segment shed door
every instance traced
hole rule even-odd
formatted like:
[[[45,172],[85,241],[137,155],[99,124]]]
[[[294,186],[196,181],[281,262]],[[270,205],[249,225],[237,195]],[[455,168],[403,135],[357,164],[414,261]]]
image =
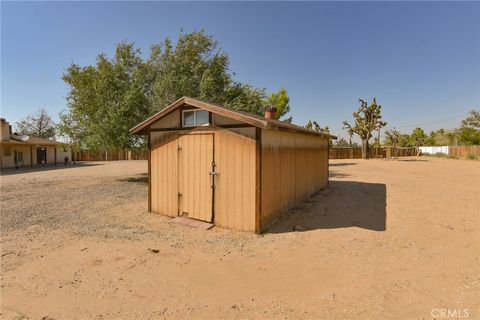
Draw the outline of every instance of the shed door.
[[[212,175],[211,177],[213,158],[213,134],[191,134],[180,136],[178,148],[179,148],[178,158],[179,164],[179,215],[186,215],[191,218],[211,222],[213,217],[212,212],[213,195],[212,190]]]

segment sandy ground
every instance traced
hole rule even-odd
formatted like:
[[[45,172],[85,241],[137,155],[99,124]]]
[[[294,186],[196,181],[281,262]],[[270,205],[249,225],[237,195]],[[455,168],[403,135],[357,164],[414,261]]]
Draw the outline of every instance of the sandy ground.
[[[329,187],[284,216],[263,236],[215,228],[207,231],[171,224],[171,219],[147,213],[146,161],[89,163],[73,168],[63,168],[35,171],[3,171],[1,178],[1,319],[370,319],[442,319],[440,309],[461,312],[464,318],[480,319],[480,222],[480,163],[472,161],[421,158],[397,160],[331,160],[331,182]],[[305,228],[304,232],[291,231],[296,225]]]

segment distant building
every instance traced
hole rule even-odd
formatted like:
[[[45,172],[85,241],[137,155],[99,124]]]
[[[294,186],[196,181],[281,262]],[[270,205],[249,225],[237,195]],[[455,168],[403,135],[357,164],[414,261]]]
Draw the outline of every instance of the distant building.
[[[12,132],[11,126],[4,118],[0,118],[0,168],[18,168],[27,166],[31,167],[40,165],[41,166],[52,164],[63,163],[66,155],[71,159],[71,153],[69,149],[61,146],[61,143],[43,138],[21,135]]]

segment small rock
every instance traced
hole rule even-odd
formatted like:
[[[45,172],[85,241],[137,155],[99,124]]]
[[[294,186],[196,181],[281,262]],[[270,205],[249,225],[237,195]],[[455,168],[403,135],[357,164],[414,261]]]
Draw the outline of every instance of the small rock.
[[[158,253],[161,251],[157,249],[149,249],[151,248],[147,249],[153,253]]]

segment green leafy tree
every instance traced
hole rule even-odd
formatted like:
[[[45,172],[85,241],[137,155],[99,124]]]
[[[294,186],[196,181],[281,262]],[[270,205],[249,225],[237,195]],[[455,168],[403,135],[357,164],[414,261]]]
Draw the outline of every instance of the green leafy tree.
[[[400,134],[398,144],[401,147],[410,147],[412,146],[411,143],[410,135],[406,134]]]
[[[48,114],[46,108],[40,108],[37,112],[33,113],[22,119],[15,124],[16,130],[18,133],[48,139],[52,139],[56,136],[57,126],[52,119]]]
[[[345,138],[341,138],[335,143],[335,147],[343,148],[348,147],[350,146],[349,142],[344,139]]]
[[[264,115],[264,110],[266,106],[266,94],[264,88],[255,88],[249,84],[238,83],[234,83],[226,90],[225,95],[225,100],[227,100],[223,104],[234,109],[246,111],[255,114],[260,115]]]
[[[233,80],[228,72],[229,60],[228,55],[218,49],[218,44],[212,36],[208,35],[203,31],[180,34],[175,47],[169,37],[164,42],[152,46],[151,53],[148,64],[151,68],[154,80],[153,87],[153,101],[157,111],[167,106],[173,101],[183,96],[190,96],[225,104],[224,92]]]
[[[381,112],[381,105],[378,104],[375,98],[374,98],[372,103],[369,106],[368,103],[362,99],[359,99],[360,105],[359,109],[352,114],[355,120],[355,124],[351,125],[346,121],[343,122],[344,127],[350,135],[357,134],[360,138],[362,142],[362,159],[369,159],[369,153],[370,149],[369,142],[373,135],[372,132],[380,129],[388,124],[380,119],[382,119]]]
[[[468,113],[470,114],[466,119],[462,120],[461,126],[464,127],[470,127],[475,128],[480,130],[480,111],[478,110],[472,110]]]
[[[275,114],[275,119],[279,120],[289,112],[290,112],[289,98],[287,90],[283,87],[281,87],[281,89],[277,92],[272,93],[267,99],[266,104],[276,106],[277,110]],[[291,123],[292,119],[291,115],[288,119],[281,120],[286,122]]]
[[[454,131],[448,132],[443,129],[439,129],[430,133],[429,138],[431,144],[437,146],[454,145],[456,140],[457,133],[455,129]]]
[[[469,116],[461,122],[461,127],[457,130],[457,134],[458,140],[461,144],[468,145],[480,145],[480,111],[471,110]]]
[[[410,144],[411,146],[416,147],[422,146],[430,144],[428,135],[426,134],[422,128],[416,127],[413,131],[409,138],[410,140]]]
[[[480,131],[474,128],[470,127],[461,127],[458,131],[457,138],[458,136],[458,141],[463,145],[480,145]]]
[[[63,80],[70,86],[70,92],[67,98],[69,110],[60,114],[61,121],[60,130],[63,136],[67,136],[77,147],[84,147],[94,150],[110,150],[130,148],[141,145],[139,138],[129,134],[127,130],[153,112],[153,107],[146,94],[153,84],[147,81],[148,73],[142,60],[140,51],[130,43],[122,43],[117,46],[114,59],[109,59],[103,54],[98,56],[95,66],[81,67],[72,63],[63,76]]]
[[[267,100],[265,89],[256,88],[249,84],[235,81],[229,71],[229,59],[227,54],[218,48],[218,44],[212,36],[208,35],[203,31],[188,33],[181,33],[175,46],[168,37],[161,43],[153,45],[147,58],[143,59],[141,52],[132,43],[124,42],[117,45],[114,58],[108,58],[104,53],[98,56],[95,65],[81,66],[74,64],[69,66],[63,76],[63,80],[69,85],[70,89],[67,99],[68,109],[61,113],[60,133],[66,137],[78,148],[86,148],[94,150],[114,150],[140,148],[146,146],[143,138],[130,135],[129,129],[152,114],[164,108],[182,96],[191,96],[257,114],[262,114]]]

